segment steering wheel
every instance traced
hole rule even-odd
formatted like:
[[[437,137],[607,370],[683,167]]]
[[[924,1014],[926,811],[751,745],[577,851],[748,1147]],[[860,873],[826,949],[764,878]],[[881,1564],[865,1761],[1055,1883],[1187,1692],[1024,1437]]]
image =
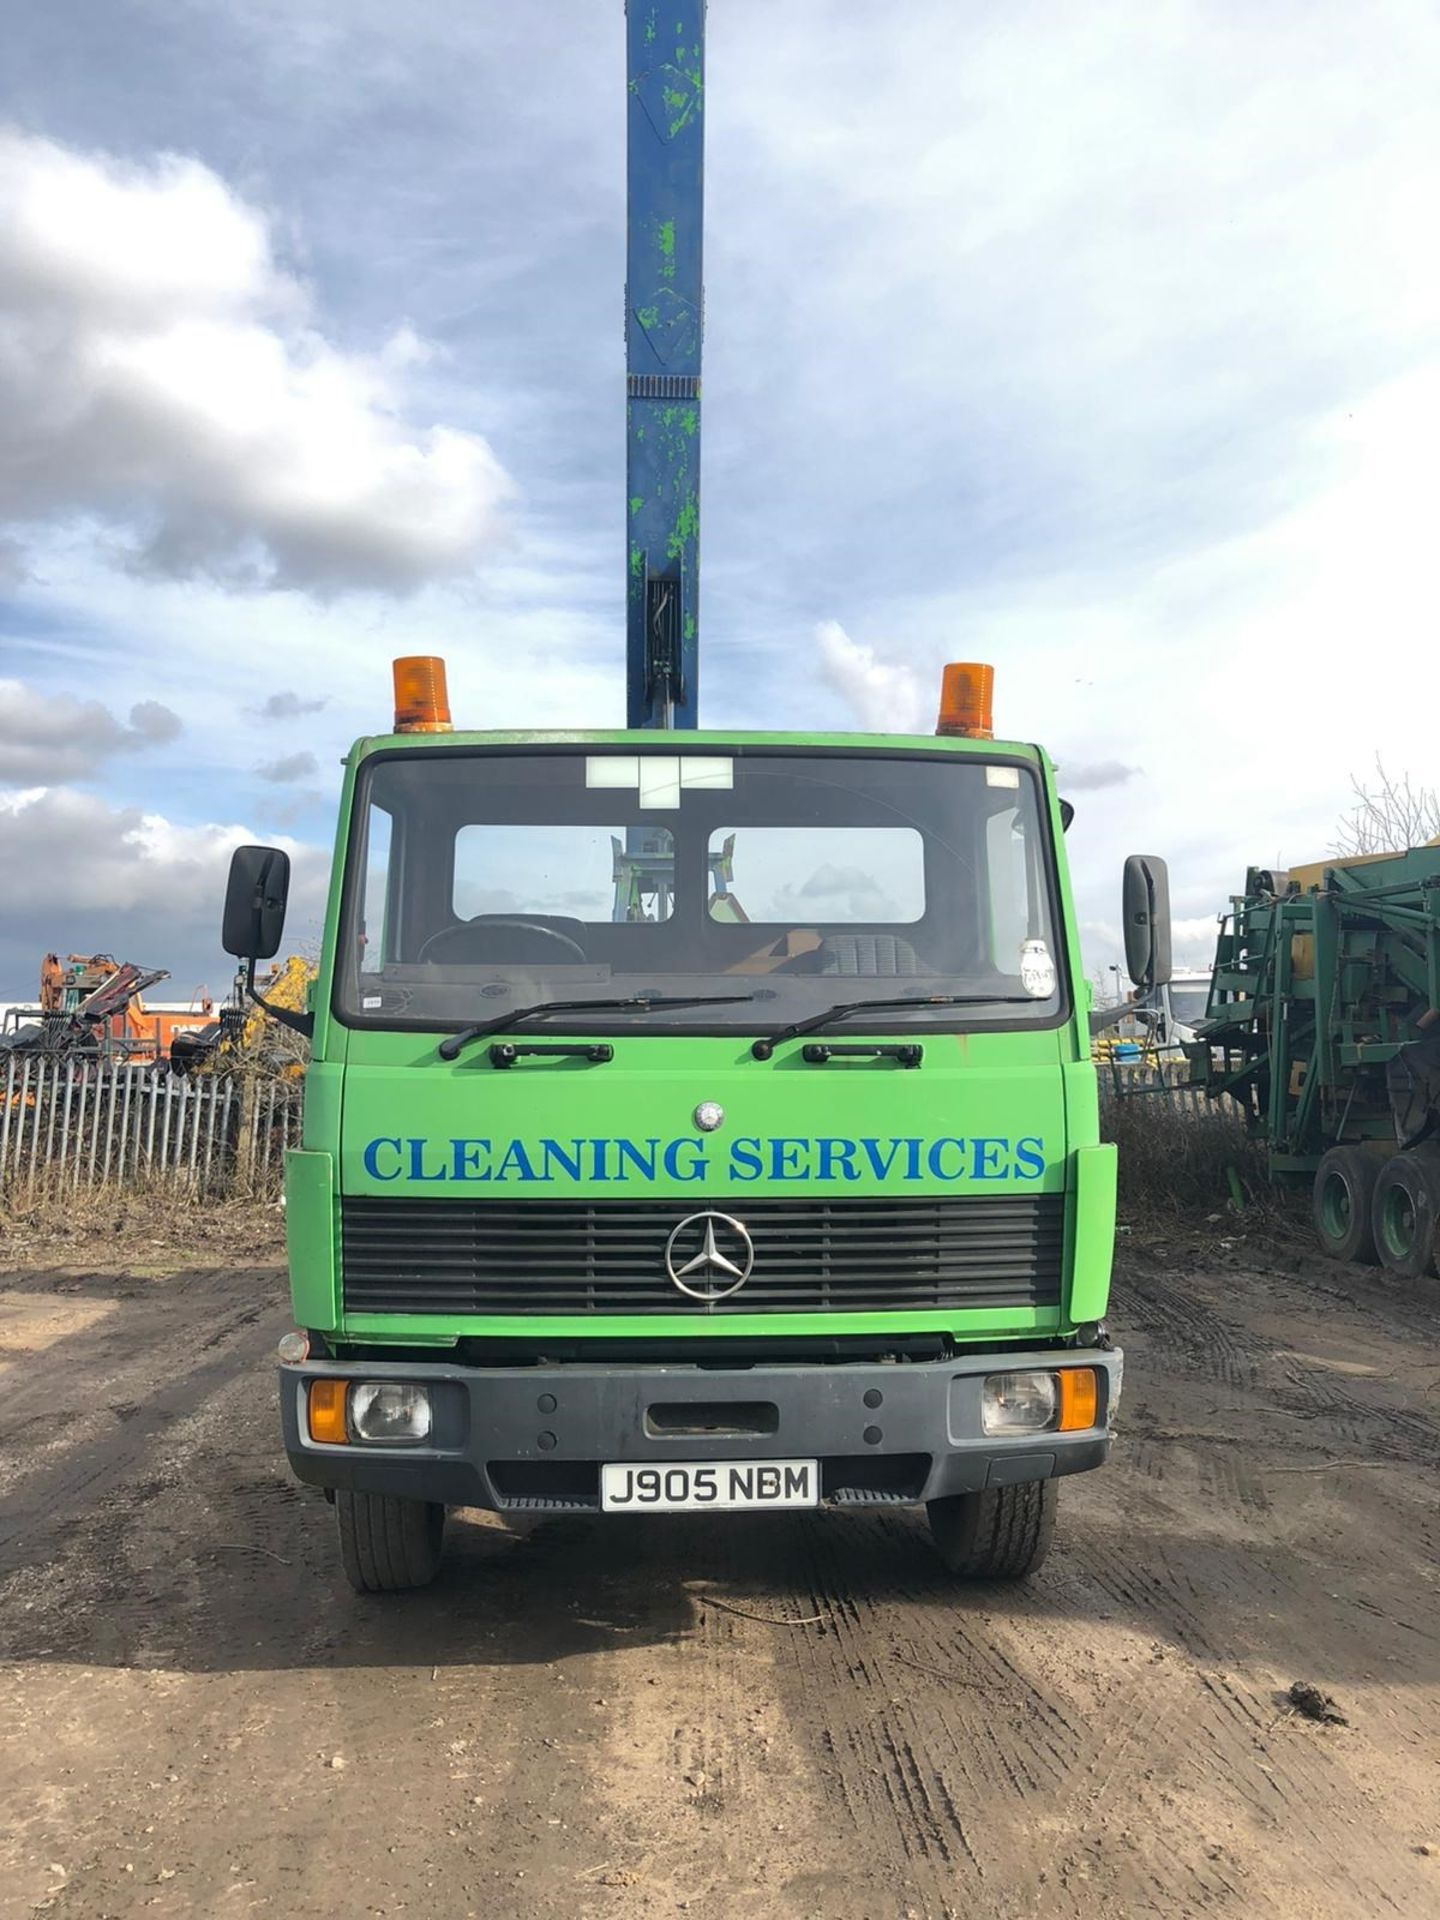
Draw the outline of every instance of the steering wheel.
[[[492,932],[501,935],[507,932],[519,932],[540,938],[564,950],[564,960],[585,963],[586,956],[582,948],[570,937],[551,927],[521,919],[485,919],[458,923],[440,930],[423,943],[417,955],[417,962],[438,962],[439,958],[434,949],[448,942],[459,942]],[[492,963],[505,964],[503,959],[496,962],[491,955]],[[523,960],[509,964],[526,964]]]

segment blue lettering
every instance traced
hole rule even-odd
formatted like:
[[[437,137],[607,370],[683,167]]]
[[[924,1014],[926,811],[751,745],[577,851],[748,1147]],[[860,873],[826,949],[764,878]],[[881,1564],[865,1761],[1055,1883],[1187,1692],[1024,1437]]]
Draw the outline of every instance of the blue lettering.
[[[570,1180],[578,1181],[582,1178],[581,1163],[581,1152],[582,1142],[577,1139],[571,1142],[573,1154],[566,1152],[556,1140],[546,1138],[540,1142],[543,1169],[539,1177],[544,1181],[552,1178],[552,1161],[558,1164]]]
[[[1006,1179],[1009,1175],[1010,1167],[1002,1161],[1002,1155],[1008,1151],[1010,1143],[1007,1139],[995,1138],[977,1138],[973,1143],[974,1155],[973,1178],[977,1180],[986,1179]]]
[[[958,1180],[964,1177],[965,1170],[964,1163],[965,1141],[955,1138],[943,1138],[932,1142],[928,1154],[928,1166],[931,1177],[942,1180]],[[952,1171],[946,1172],[943,1162],[945,1148],[955,1148],[959,1156],[959,1161]]]
[[[892,1139],[888,1144],[889,1151],[882,1155],[879,1139],[867,1138],[859,1142],[877,1179],[883,1180],[887,1177],[903,1143],[897,1139]]]
[[[810,1178],[809,1168],[804,1164],[803,1156],[810,1143],[804,1138],[779,1137],[771,1140],[771,1178],[776,1181],[789,1180],[804,1181]]]
[[[906,1154],[906,1179],[914,1181],[920,1179],[920,1158],[922,1142],[917,1138],[905,1140]]]
[[[855,1142],[847,1139],[821,1138],[817,1143],[819,1150],[819,1178],[825,1180],[837,1178],[837,1164],[840,1177],[852,1181],[860,1178],[860,1170],[853,1165],[857,1148]]]
[[[648,1150],[648,1156],[636,1143],[623,1139],[616,1142],[619,1157],[618,1176],[622,1180],[627,1178],[626,1169],[627,1162],[644,1178],[651,1181],[655,1178],[659,1140],[651,1138],[643,1144]]]
[[[751,1181],[760,1177],[763,1171],[763,1166],[759,1151],[760,1143],[758,1139],[746,1137],[732,1141],[730,1152],[730,1176],[732,1181]]]
[[[592,1178],[598,1182],[608,1181],[611,1177],[606,1168],[607,1150],[611,1143],[608,1139],[593,1139],[585,1143],[593,1149]]]
[[[428,1182],[445,1181],[448,1177],[448,1170],[442,1166],[438,1171],[427,1173],[424,1169],[424,1153],[429,1141],[422,1138],[412,1138],[408,1140],[409,1154],[409,1176],[411,1180]]]
[[[364,1148],[363,1161],[366,1173],[374,1180],[389,1181],[400,1177],[401,1168],[398,1162],[402,1147],[401,1140],[394,1138],[376,1138]],[[397,1163],[393,1171],[386,1173],[382,1172],[379,1165],[379,1151],[383,1148],[393,1149],[397,1157]]]
[[[664,1171],[669,1178],[679,1181],[693,1181],[704,1178],[708,1168],[708,1162],[704,1150],[704,1143],[695,1138],[684,1137],[670,1141],[664,1151]],[[686,1167],[683,1171],[679,1163],[682,1152],[688,1154]]]
[[[487,1139],[466,1139],[456,1138],[451,1141],[452,1157],[451,1178],[456,1181],[487,1181],[492,1177],[488,1165],[481,1171],[481,1154],[489,1155],[492,1143]]]
[[[1034,1180],[1041,1177],[1045,1167],[1043,1138],[1026,1136],[1015,1143],[1015,1156],[1018,1163],[1015,1174],[1017,1180]]]
[[[522,1142],[513,1139],[509,1144],[496,1174],[497,1180],[503,1181],[513,1177],[523,1183],[534,1182],[537,1177]]]

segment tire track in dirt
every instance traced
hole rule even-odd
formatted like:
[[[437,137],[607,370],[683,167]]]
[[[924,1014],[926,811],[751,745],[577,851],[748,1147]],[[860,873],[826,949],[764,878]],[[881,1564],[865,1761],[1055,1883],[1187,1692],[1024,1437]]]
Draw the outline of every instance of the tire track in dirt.
[[[137,1461],[237,1375],[260,1368],[274,1335],[266,1320],[281,1325],[283,1315],[276,1299],[246,1302],[224,1315],[203,1342],[188,1341],[157,1311],[132,1332],[139,1352],[134,1363],[121,1365],[97,1382],[87,1380],[85,1354],[72,1352],[68,1340],[36,1358],[20,1407],[50,1398],[52,1430],[45,1445],[20,1462],[0,1505],[0,1574],[48,1555],[78,1505],[111,1495],[134,1470]],[[57,1385],[57,1377],[71,1393],[79,1381],[87,1382],[89,1405],[85,1415],[73,1419],[64,1412],[68,1392]],[[152,1345],[146,1337],[159,1323],[165,1329]],[[197,1352],[214,1356],[196,1363]]]
[[[1172,1369],[1237,1389],[1248,1389],[1255,1384],[1255,1348],[1242,1327],[1204,1307],[1200,1302],[1174,1292],[1161,1274],[1141,1276],[1132,1266],[1116,1275],[1108,1320],[1122,1334],[1131,1325],[1143,1328],[1151,1341],[1166,1352]]]
[[[1138,1566],[1114,1531],[1065,1526],[1060,1557],[1028,1596],[1007,1597],[978,1619],[967,1599],[945,1610],[905,1549],[910,1521],[863,1521],[875,1552],[856,1551],[855,1536],[808,1530],[815,1566],[808,1590],[830,1609],[832,1633],[799,1640],[791,1659],[799,1688],[823,1720],[817,1746],[842,1757],[837,1799],[870,1845],[888,1852],[926,1914],[945,1899],[1007,1901],[1047,1898],[1043,1884],[1086,1906],[1106,1879],[1123,1888],[1124,1912],[1328,1911],[1420,1911],[1412,1892],[1394,1893],[1395,1850],[1379,1855],[1355,1816],[1326,1822],[1294,1874],[1304,1902],[1293,1907],[1267,1871],[1261,1835],[1309,1823],[1315,1808],[1355,1796],[1343,1749],[1281,1718],[1274,1672],[1235,1673],[1234,1624],[1248,1614],[1302,1619],[1316,1604],[1303,1567],[1285,1575],[1286,1548],[1271,1538],[1274,1496],[1261,1468],[1255,1428],[1267,1410],[1238,1405],[1235,1444],[1186,1453],[1170,1497],[1135,1488],[1145,1519]],[[1174,1396],[1177,1375],[1258,1397],[1265,1392],[1274,1345],[1187,1299],[1147,1318],[1149,1391]],[[1047,1647],[1055,1579],[1065,1580],[1071,1618],[1124,1618],[1133,1676],[1118,1683],[1114,1659],[1103,1701],[1078,1697]],[[1172,1844],[1158,1851],[1136,1840],[1139,1857],[1117,1870],[1096,1856],[1095,1827],[1110,1832],[1117,1818],[1171,1832]],[[1036,1823],[1088,1836],[1057,1848],[1053,1880],[1029,1885],[1013,1854]],[[874,1646],[888,1641],[891,1659],[939,1677],[945,1706],[923,1697]],[[1378,1413],[1359,1391],[1317,1383],[1333,1405],[1354,1406],[1356,1432]],[[1183,1801],[1230,1801],[1224,1842],[1205,1818],[1187,1819]],[[891,1572],[864,1596],[846,1580],[841,1558]],[[1219,1521],[1244,1549],[1212,1549],[1209,1528]],[[1154,1664],[1134,1659],[1134,1643],[1160,1636]],[[1220,1351],[1219,1364],[1193,1363],[1197,1340]],[[975,1807],[984,1806],[983,1837],[973,1839]],[[1176,1366],[1167,1333],[1191,1364]],[[1227,1837],[1236,1820],[1256,1832]]]
[[[1250,1553],[1195,1553],[1194,1507],[1184,1496],[1185,1467],[1192,1467],[1209,1524],[1253,1522],[1257,1486],[1264,1492],[1261,1513],[1276,1505],[1260,1471],[1227,1472],[1226,1466],[1258,1452],[1253,1427],[1267,1418],[1266,1406],[1230,1408],[1252,1430],[1241,1436],[1245,1452],[1191,1444],[1172,1457],[1182,1471],[1171,1477],[1175,1505],[1169,1537],[1180,1545],[1174,1554],[1164,1541],[1153,1542],[1145,1570],[1117,1567],[1109,1551],[1080,1547],[1090,1577],[1138,1616],[1153,1620],[1194,1659],[1204,1698],[1198,1707],[1191,1697],[1145,1727],[1145,1746],[1154,1766],[1176,1758],[1181,1744],[1261,1821],[1275,1826],[1336,1798],[1335,1747],[1289,1731],[1279,1676],[1272,1671],[1259,1687],[1225,1666],[1226,1621],[1249,1613],[1272,1619],[1304,1616],[1314,1605],[1313,1571],[1277,1541],[1261,1536]],[[1308,1846],[1307,1870],[1331,1899],[1340,1891],[1361,1912],[1398,1910],[1384,1875],[1373,1871],[1362,1824],[1344,1818],[1323,1824]],[[1343,1386],[1251,1329],[1240,1330],[1255,1355],[1255,1392],[1265,1394],[1276,1371],[1307,1393],[1316,1411],[1337,1407],[1353,1414],[1348,1431],[1395,1424],[1431,1436],[1426,1423],[1369,1401],[1361,1388]],[[1208,1340],[1216,1317],[1200,1306],[1191,1337]],[[1173,1334],[1178,1318],[1163,1316]],[[1153,1505],[1147,1502],[1147,1522],[1154,1523]],[[1155,1351],[1165,1357],[1163,1336]]]

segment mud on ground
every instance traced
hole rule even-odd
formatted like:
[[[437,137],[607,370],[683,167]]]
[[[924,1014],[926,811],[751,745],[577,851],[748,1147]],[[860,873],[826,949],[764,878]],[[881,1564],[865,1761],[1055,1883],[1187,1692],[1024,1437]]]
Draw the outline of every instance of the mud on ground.
[[[1246,1250],[1178,1239],[1125,1248],[1113,1320],[1127,1351],[1126,1395],[1112,1465],[1063,1487],[1058,1550],[1026,1590],[956,1590],[911,1514],[558,1521],[512,1529],[477,1513],[457,1517],[443,1580],[425,1595],[362,1601],[344,1585],[322,1496],[291,1484],[278,1446],[270,1354],[287,1321],[280,1269],[213,1258],[115,1260],[78,1241],[62,1266],[23,1258],[0,1292],[0,1915],[304,1915],[821,1917],[830,1920],[1057,1915],[1431,1916],[1440,1910],[1439,1302],[1293,1253],[1288,1272]],[[1285,1697],[1296,1679],[1334,1696],[1349,1725],[1307,1720]]]

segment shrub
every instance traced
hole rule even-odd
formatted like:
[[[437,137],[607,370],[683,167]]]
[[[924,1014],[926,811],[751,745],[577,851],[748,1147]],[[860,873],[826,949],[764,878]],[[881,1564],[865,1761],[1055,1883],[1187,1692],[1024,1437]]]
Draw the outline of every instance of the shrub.
[[[1231,1102],[1204,1102],[1199,1096],[1163,1091],[1109,1092],[1102,1105],[1102,1131],[1119,1149],[1119,1205],[1123,1217],[1205,1215],[1234,1204],[1233,1176],[1245,1205],[1269,1208],[1275,1203],[1262,1152],[1246,1133],[1242,1114]]]

